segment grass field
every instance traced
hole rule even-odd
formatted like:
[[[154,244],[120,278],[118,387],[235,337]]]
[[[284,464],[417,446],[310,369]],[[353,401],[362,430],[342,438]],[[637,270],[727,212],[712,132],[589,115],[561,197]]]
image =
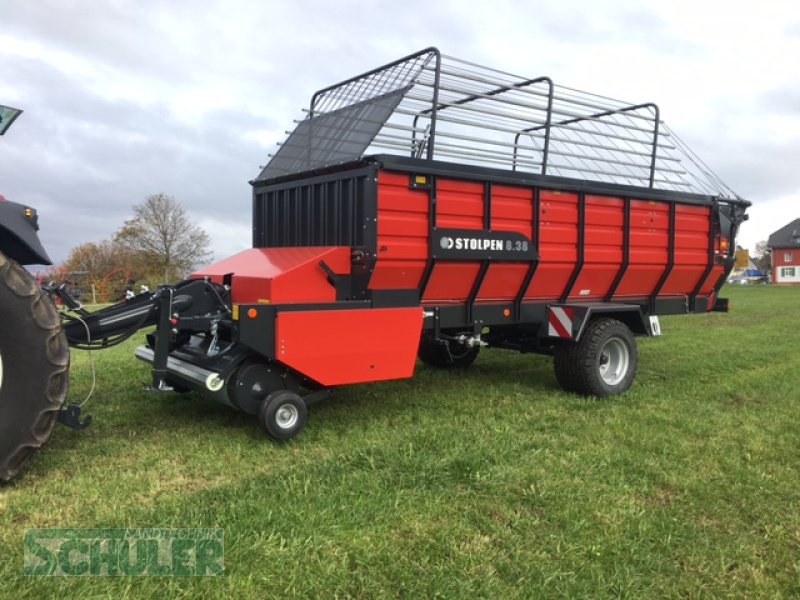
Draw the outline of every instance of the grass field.
[[[192,395],[149,394],[140,390],[149,370],[131,356],[136,343],[95,355],[100,385],[89,407],[95,423],[82,433],[60,428],[21,478],[0,490],[0,598],[261,597],[406,597],[410,598],[661,597],[711,598],[800,597],[800,288],[728,287],[733,313],[662,318],[663,338],[639,339],[640,363],[636,384],[625,396],[600,401],[562,393],[556,386],[550,358],[488,350],[468,372],[443,372],[420,366],[413,380],[349,387],[312,409],[307,429],[294,441],[281,446],[266,440],[252,419]],[[26,529],[53,527],[219,527],[225,530],[224,577],[24,577],[22,537]],[[79,402],[90,386],[86,354],[74,352],[71,397]]]

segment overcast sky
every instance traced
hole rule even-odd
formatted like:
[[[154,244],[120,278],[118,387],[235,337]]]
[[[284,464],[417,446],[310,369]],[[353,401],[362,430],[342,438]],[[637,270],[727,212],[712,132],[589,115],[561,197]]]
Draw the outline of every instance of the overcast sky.
[[[755,203],[739,239],[749,249],[800,214],[800,9],[795,2],[745,2],[584,0],[479,2],[470,0],[381,2],[276,0],[205,0],[162,2],[147,0],[2,0],[0,39],[0,103],[26,110],[0,142],[0,194],[40,210],[41,240],[57,263],[77,244],[109,238],[131,214],[131,207],[149,195],[162,192],[174,196],[211,235],[217,260],[250,246],[251,190],[249,184],[315,90],[433,44],[448,54],[529,77],[546,75],[563,84],[630,101],[659,103],[662,117],[737,194]]]

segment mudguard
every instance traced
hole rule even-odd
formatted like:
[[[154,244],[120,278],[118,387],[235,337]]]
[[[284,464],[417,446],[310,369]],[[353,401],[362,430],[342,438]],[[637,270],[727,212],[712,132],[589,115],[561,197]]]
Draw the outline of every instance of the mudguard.
[[[0,250],[8,257],[21,264],[52,264],[50,259],[38,238],[38,216],[36,210],[11,201],[0,200]]]
[[[559,304],[548,305],[547,320],[540,326],[540,336],[568,340],[578,341],[581,337],[586,326],[596,315],[603,315],[613,317],[626,324],[635,335],[661,335],[654,330],[654,326],[651,321],[649,325],[639,305],[629,304],[603,303],[590,303]]]

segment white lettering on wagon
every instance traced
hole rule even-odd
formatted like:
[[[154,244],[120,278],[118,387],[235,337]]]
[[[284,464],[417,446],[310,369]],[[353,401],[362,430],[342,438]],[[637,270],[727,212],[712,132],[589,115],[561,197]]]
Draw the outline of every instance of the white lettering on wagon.
[[[492,250],[499,251],[503,250],[503,242],[500,240],[495,240],[483,238],[455,238],[454,243],[455,250]]]
[[[440,245],[442,249],[447,250],[496,251],[520,251],[527,252],[528,248],[528,242],[524,240],[505,241],[497,239],[458,237],[454,238],[445,236],[440,239]]]

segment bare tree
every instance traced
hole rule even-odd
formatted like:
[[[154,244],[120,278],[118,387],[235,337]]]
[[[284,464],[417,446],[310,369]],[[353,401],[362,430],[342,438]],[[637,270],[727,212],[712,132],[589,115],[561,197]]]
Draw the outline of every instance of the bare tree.
[[[133,207],[134,218],[127,220],[115,235],[114,242],[137,253],[153,268],[158,267],[159,272],[163,272],[164,282],[170,282],[171,278],[179,278],[196,266],[211,260],[210,239],[207,233],[200,227],[193,223],[183,206],[172,197],[164,194],[156,194],[148,197],[141,203]]]
[[[771,252],[767,245],[767,241],[759,241],[756,245],[753,261],[759,269],[767,273],[771,272]]]

